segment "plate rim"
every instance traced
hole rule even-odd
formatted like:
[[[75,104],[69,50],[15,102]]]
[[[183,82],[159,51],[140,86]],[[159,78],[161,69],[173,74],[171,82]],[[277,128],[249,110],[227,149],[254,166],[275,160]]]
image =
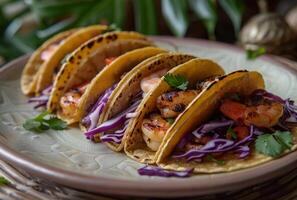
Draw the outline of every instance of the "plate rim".
[[[81,174],[71,171],[51,166],[35,160],[14,150],[5,144],[0,143],[0,158],[17,167],[33,175],[50,180],[56,183],[77,189],[80,189],[92,192],[116,195],[143,196],[168,197],[175,197],[199,195],[204,195],[208,194],[241,189],[252,185],[264,182],[271,178],[270,176],[276,177],[282,175],[295,167],[293,163],[297,163],[297,151],[293,152],[288,155],[261,165],[247,169],[226,173],[206,175],[211,180],[198,183],[196,178],[186,179],[171,178],[169,183],[168,178],[145,180],[126,180],[107,177],[103,177],[99,175],[93,175]],[[177,38],[165,36],[154,36],[150,38],[154,41],[172,43],[176,41],[207,46],[214,46],[242,53],[244,50],[236,46],[219,42],[190,38]],[[297,69],[278,60],[273,56],[267,54],[256,59],[272,63],[288,69],[297,74]],[[3,73],[19,63],[24,62],[30,55],[24,55],[8,63],[0,69],[0,73]],[[285,170],[278,170],[280,169],[287,169]]]

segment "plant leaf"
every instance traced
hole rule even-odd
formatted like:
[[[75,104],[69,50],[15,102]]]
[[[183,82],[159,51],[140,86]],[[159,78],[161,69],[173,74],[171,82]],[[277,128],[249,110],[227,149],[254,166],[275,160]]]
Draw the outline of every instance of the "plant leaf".
[[[114,11],[114,15],[113,24],[114,24],[118,27],[122,29],[124,28],[124,25],[126,13],[126,5],[127,1],[123,0],[114,0],[114,7],[113,5]]]
[[[7,185],[10,183],[5,177],[1,176],[0,177],[0,186]]]
[[[238,139],[236,132],[232,129],[234,128],[229,127],[227,130],[227,135],[228,133],[229,137],[235,140],[237,140],[237,137]]]
[[[216,4],[214,0],[189,0],[189,3],[190,7],[194,12],[199,19],[202,20],[203,23],[207,30],[209,38],[214,40],[215,38],[215,28],[218,20]]]
[[[251,50],[247,49],[246,52],[246,57],[248,60],[252,60],[255,59],[260,56],[265,54],[266,53],[266,49],[263,47],[261,47],[255,50]]]
[[[240,0],[220,0],[218,1],[222,7],[229,17],[231,21],[232,21],[236,36],[237,36],[240,30],[242,20],[242,16],[244,11],[244,1]]]
[[[22,24],[22,22],[21,18],[16,18],[18,19],[13,20],[8,26],[5,31],[5,36],[6,40],[8,40],[13,46],[19,50],[24,53],[28,53],[33,51],[34,49],[34,47],[28,44],[30,41],[23,40],[23,39],[16,35],[16,34],[20,28]]]
[[[48,1],[33,0],[29,1],[25,1],[31,8],[37,20],[42,21],[43,21],[49,18],[58,18],[62,16],[65,16],[75,14],[79,15],[95,3],[96,3],[96,0],[75,0],[67,1],[63,0],[57,1]]]
[[[135,0],[133,1],[135,17],[136,30],[144,34],[153,35],[157,34],[157,20],[156,16],[157,16],[156,12],[156,8],[153,0]]]
[[[187,11],[187,2],[184,0],[162,0],[161,2],[162,12],[165,19],[168,25],[171,30],[176,36],[180,37],[184,36],[187,30],[189,23],[188,24]]]
[[[225,163],[225,161],[224,160],[220,160],[213,157],[212,155],[208,154],[206,157],[207,160],[210,161],[217,163],[219,165],[224,165]]]
[[[40,133],[46,130],[50,129],[59,130],[63,130],[67,128],[67,123],[59,119],[54,115],[50,114],[50,113],[46,111],[38,115],[32,119],[27,119],[23,125],[23,127],[27,130],[35,132]]]
[[[274,135],[280,144],[281,143],[284,147],[286,149],[290,149],[292,147],[293,137],[292,139],[292,134],[289,132],[283,132],[277,131],[279,132],[274,133]]]
[[[63,130],[67,128],[67,123],[55,117],[54,117],[50,118],[50,119],[46,121],[49,125],[51,129],[58,130]]]
[[[292,135],[289,131],[283,132],[278,131],[272,134],[266,134],[258,136],[255,143],[256,151],[265,155],[276,157],[280,156],[286,149],[290,149],[292,145],[293,139]]]
[[[171,126],[175,121],[175,119],[173,118],[167,118],[166,120]]]
[[[186,78],[180,75],[166,74],[164,78],[164,79],[167,83],[167,84],[173,88],[182,90],[186,90],[189,82],[188,81]]]
[[[73,24],[75,20],[74,18],[68,18],[64,20],[62,20],[60,21],[46,28],[47,29],[39,30],[37,32],[37,36],[42,39],[46,39],[60,32],[70,28]]]
[[[103,23],[108,24],[113,22],[114,18],[114,10],[109,8],[112,8],[114,4],[114,0],[102,0],[100,1],[96,1],[96,3],[91,5],[90,6],[88,10],[79,16],[78,20],[77,21],[74,25],[75,27],[78,26],[78,27],[93,24]]]

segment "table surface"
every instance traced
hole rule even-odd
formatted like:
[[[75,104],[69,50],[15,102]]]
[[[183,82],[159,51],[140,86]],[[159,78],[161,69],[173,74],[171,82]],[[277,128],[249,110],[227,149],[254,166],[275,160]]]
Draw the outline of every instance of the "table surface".
[[[31,176],[25,172],[21,171],[2,161],[0,161],[0,176],[2,176],[9,180],[10,184],[4,186],[0,186],[0,199],[7,200],[25,199],[36,200],[56,199],[75,200],[82,200],[86,199],[90,200],[97,199],[107,200],[122,199],[131,199],[130,197],[122,197],[118,196],[114,197],[104,195],[87,193],[89,192],[80,191],[59,185]],[[297,199],[297,168],[286,175],[269,181],[262,184],[253,186],[239,191],[234,191],[221,194],[216,194],[199,197],[199,200],[217,200],[215,199],[224,200],[256,200],[264,197],[268,200],[293,200]],[[274,57],[282,62],[293,66],[297,68],[297,63],[280,57]],[[133,199],[149,199],[147,198],[134,198]],[[194,199],[194,197],[190,198],[185,199]]]

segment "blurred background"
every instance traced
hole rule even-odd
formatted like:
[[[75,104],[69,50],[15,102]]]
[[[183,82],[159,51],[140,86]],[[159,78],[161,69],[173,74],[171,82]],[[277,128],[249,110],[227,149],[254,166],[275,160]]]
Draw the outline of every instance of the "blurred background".
[[[255,43],[254,39],[249,38],[249,34],[256,28],[259,33],[269,31],[274,24],[275,34],[279,36],[270,40],[276,40],[283,45],[282,40],[292,43],[290,39],[291,35],[296,36],[297,20],[296,0],[209,0],[0,0],[0,64],[3,64],[21,55],[32,52],[35,49],[47,39],[57,33],[70,28],[95,24],[109,24],[113,29],[130,30],[135,30],[148,35],[172,35],[178,37],[190,37],[214,40],[230,43]],[[247,28],[247,33],[241,33],[242,29],[250,23],[252,17],[261,14],[276,13],[278,17],[279,22],[269,15],[266,30],[262,30],[261,22],[255,22],[252,28]],[[250,51],[251,55],[263,54],[267,51],[266,42],[264,47],[258,45]],[[287,23],[296,32],[287,34]],[[284,26],[284,30],[280,33],[280,27]],[[280,40],[279,34],[284,34]],[[291,53],[295,48],[289,50]],[[273,49],[278,47],[273,46]]]

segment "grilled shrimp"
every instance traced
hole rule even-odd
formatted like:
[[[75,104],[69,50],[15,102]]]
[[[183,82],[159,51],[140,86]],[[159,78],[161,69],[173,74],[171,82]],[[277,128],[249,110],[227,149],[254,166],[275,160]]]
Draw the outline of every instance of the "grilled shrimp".
[[[140,85],[142,90],[143,90],[144,93],[147,93],[153,88],[157,85],[161,77],[165,75],[168,70],[169,69],[164,69],[160,70],[148,76],[143,78],[141,81]]]
[[[148,147],[154,151],[157,151],[165,135],[167,130],[170,128],[170,124],[158,114],[150,114],[149,118],[144,119],[142,123],[142,127],[143,137]]]
[[[59,44],[53,44],[49,46],[45,49],[45,50],[41,52],[41,60],[44,61],[48,60],[53,54],[55,50],[59,47]]]
[[[82,84],[82,85],[77,88],[78,89],[73,89],[68,92],[65,93],[60,100],[60,107],[61,109],[63,114],[70,117],[75,115],[76,113],[75,111],[77,110],[79,102],[83,93],[84,93],[88,85],[89,84]]]
[[[208,87],[210,83],[211,84],[218,76],[213,76],[211,77],[210,77],[206,79],[199,81],[196,83],[196,89],[201,90],[202,90]]]
[[[177,117],[180,113],[184,111],[184,110],[191,101],[198,95],[198,91],[196,90],[190,90],[186,91],[176,91],[170,92],[163,94],[157,98],[157,108],[160,110],[162,117],[167,118],[172,118]]]
[[[107,59],[106,57],[104,61],[106,65],[108,65],[112,63],[117,57],[108,57]]]
[[[277,124],[280,118],[283,114],[283,107],[280,103],[276,102],[263,102],[262,104],[258,105],[247,106],[238,102],[233,101],[229,100],[226,100],[220,107],[220,111],[226,116],[236,121],[240,121],[247,125],[247,126],[252,125],[259,127],[267,128],[272,127]]]
[[[63,115],[71,117],[72,116],[75,114],[75,110],[77,110],[77,107],[80,100],[82,94],[78,91],[74,90],[72,90],[68,92],[60,99],[60,105]]]

